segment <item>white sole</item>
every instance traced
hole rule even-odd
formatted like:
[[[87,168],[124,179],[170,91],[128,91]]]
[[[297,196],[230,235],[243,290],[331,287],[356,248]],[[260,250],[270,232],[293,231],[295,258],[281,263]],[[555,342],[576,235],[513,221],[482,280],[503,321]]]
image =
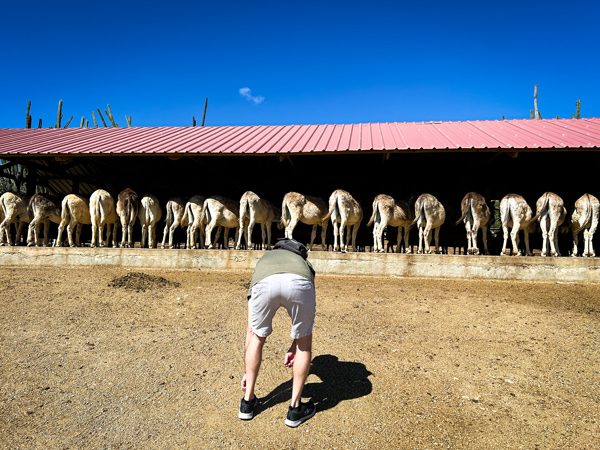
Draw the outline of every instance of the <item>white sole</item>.
[[[239,412],[238,414],[238,418],[242,420],[251,420],[253,417],[253,412],[249,413],[245,413]]]
[[[294,421],[287,419],[285,421],[285,425],[286,425],[293,428],[297,427],[305,421],[309,419],[314,416],[316,412],[316,408],[314,408],[312,414],[305,416],[298,420]]]

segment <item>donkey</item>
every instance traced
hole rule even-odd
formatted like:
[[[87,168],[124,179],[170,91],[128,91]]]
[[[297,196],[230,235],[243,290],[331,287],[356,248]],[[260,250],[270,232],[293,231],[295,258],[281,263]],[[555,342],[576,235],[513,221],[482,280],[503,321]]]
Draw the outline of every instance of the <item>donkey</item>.
[[[403,200],[397,201],[389,195],[382,194],[375,197],[373,204],[373,212],[367,226],[369,226],[374,223],[373,233],[374,239],[374,252],[384,252],[382,241],[383,232],[387,226],[398,227],[397,242],[396,253],[400,253],[402,234],[404,230],[404,247],[407,254],[413,252],[408,243],[410,230],[413,226],[414,216],[407,202]]]
[[[479,228],[481,228],[485,254],[489,255],[487,240],[487,232],[488,224],[491,214],[488,206],[483,196],[475,192],[468,192],[462,200],[461,205],[462,216],[456,223],[464,222],[467,235],[468,245],[468,255],[480,255],[477,243],[477,236]]]
[[[433,195],[424,193],[420,195],[415,203],[415,218],[412,224],[417,224],[419,228],[419,239],[418,254],[423,253],[423,242],[424,244],[424,253],[431,253],[430,245],[431,241],[431,231],[433,228],[435,235],[435,244],[434,253],[440,252],[439,243],[439,236],[440,228],[445,221],[445,210],[442,204]]]
[[[327,250],[326,241],[326,232],[328,224],[328,220],[326,217],[328,213],[328,209],[326,204],[323,199],[316,197],[308,196],[294,192],[289,192],[284,197],[282,204],[281,224],[285,227],[285,238],[292,238],[294,230],[299,221],[312,226],[311,240],[309,246],[309,250],[312,250],[313,244],[316,236],[317,226],[321,226],[322,230],[321,234],[323,250]]]

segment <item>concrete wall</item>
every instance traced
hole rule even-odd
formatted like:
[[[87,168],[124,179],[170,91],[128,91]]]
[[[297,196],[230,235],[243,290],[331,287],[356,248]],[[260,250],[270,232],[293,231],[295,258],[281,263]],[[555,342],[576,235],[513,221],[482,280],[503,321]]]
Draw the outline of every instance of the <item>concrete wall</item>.
[[[311,252],[309,259],[318,273],[357,275],[376,275],[410,277],[434,277],[545,281],[584,282],[600,283],[600,258],[577,258],[561,257],[557,258],[490,256],[418,255],[358,253]],[[264,252],[258,251],[117,249],[0,247],[0,266],[118,266],[134,268],[195,269],[200,268],[251,270]]]

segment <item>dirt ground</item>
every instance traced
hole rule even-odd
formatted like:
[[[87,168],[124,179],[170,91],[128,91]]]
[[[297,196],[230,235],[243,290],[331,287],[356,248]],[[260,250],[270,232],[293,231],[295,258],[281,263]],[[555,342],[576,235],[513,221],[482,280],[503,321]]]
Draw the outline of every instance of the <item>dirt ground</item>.
[[[130,270],[122,268],[43,268],[1,267],[0,276],[0,449],[234,448],[313,449],[600,449],[600,285],[317,275],[317,308],[312,371],[303,395],[317,403],[317,416],[294,430],[283,425],[291,390],[291,371],[282,365],[289,342],[289,320],[281,310],[267,344],[257,390],[262,405],[252,422],[238,420],[246,315],[245,293],[251,273],[209,270]]]

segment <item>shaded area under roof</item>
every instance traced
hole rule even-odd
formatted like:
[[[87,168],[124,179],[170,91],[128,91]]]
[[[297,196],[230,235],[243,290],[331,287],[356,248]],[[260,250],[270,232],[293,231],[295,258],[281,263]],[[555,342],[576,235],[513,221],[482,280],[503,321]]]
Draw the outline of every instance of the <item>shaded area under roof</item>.
[[[600,118],[582,119],[528,119],[489,121],[391,123],[344,124],[336,125],[235,126],[211,127],[136,127],[128,128],[0,129],[0,156],[103,155],[131,154],[182,155],[221,154],[309,154],[320,153],[416,151],[421,152],[444,150],[463,151],[536,150],[554,149],[561,150],[591,150],[600,148]]]

